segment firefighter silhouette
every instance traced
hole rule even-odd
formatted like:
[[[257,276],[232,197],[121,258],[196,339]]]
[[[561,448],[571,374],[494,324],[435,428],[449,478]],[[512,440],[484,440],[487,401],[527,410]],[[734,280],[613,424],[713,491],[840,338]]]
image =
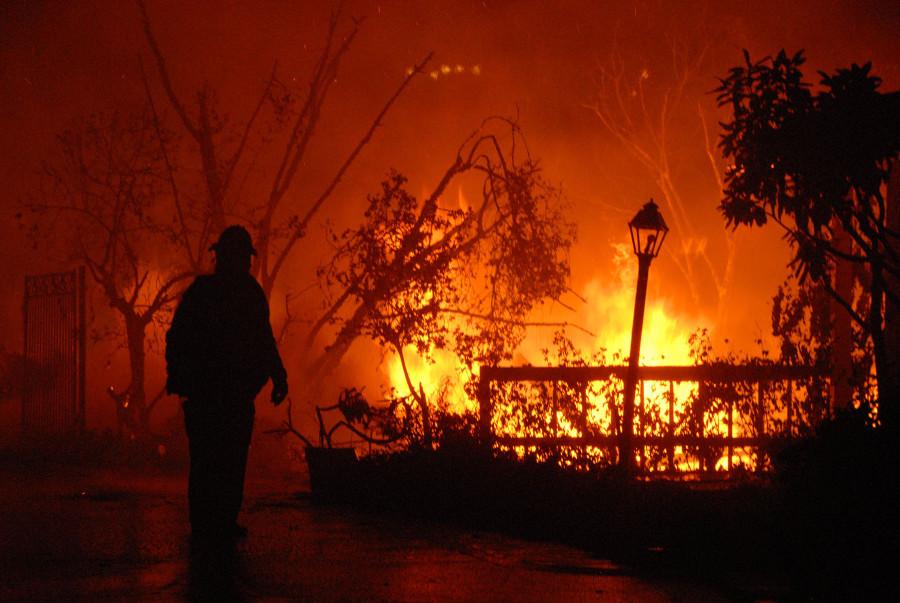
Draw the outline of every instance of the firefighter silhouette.
[[[255,412],[254,398],[270,378],[273,383],[271,402],[278,406],[287,394],[286,373],[277,349],[269,320],[269,307],[262,288],[250,273],[251,256],[256,254],[249,233],[241,226],[233,225],[225,229],[210,250],[215,252],[215,269],[213,274],[198,276],[185,292],[176,310],[166,338],[167,391],[182,396],[186,430],[189,441],[190,469],[188,492],[192,532],[196,536],[218,538],[243,536],[247,531],[236,522],[242,502],[245,471]]]

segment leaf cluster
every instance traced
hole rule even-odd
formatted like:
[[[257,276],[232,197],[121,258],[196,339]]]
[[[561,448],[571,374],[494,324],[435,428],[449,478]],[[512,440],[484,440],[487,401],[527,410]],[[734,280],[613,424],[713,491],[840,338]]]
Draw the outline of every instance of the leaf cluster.
[[[400,350],[410,346],[426,358],[435,349],[451,349],[467,366],[506,359],[523,336],[530,310],[546,300],[558,298],[565,290],[569,274],[568,252],[574,239],[574,225],[566,219],[560,192],[541,179],[538,163],[530,158],[517,163],[514,150],[505,149],[494,135],[484,135],[465,144],[433,193],[421,201],[408,191],[406,177],[395,171],[390,173],[378,193],[369,196],[364,223],[332,238],[337,250],[331,262],[319,272],[328,288],[341,290],[339,303],[348,302],[354,313],[335,316],[345,333],[369,336],[380,344]],[[475,176],[481,183],[481,201],[466,208],[446,207],[442,195],[449,185],[467,176]]]
[[[820,83],[816,91],[804,78],[801,69],[805,61],[802,51],[791,56],[783,51],[754,63],[745,50],[744,65],[732,68],[716,90],[719,104],[731,108],[732,120],[722,124],[723,132],[718,146],[732,163],[727,169],[721,210],[729,226],[762,226],[772,219],[783,227],[795,253],[791,265],[799,279],[825,280],[835,259],[881,264],[888,271],[900,275],[900,264],[895,250],[898,234],[885,227],[885,201],[881,191],[888,178],[890,160],[900,152],[900,93],[883,94],[878,90],[882,80],[871,74],[871,64],[856,65],[828,74],[820,71]],[[859,251],[846,253],[833,244],[838,229],[848,233]]]

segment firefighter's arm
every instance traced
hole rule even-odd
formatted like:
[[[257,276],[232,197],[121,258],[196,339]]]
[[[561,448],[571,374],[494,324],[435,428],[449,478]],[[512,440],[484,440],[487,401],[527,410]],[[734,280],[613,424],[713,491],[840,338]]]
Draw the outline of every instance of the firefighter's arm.
[[[286,398],[288,391],[287,374],[280,356],[270,323],[268,303],[261,289],[260,290],[262,300],[264,319],[264,324],[267,360],[266,364],[268,372],[273,384],[271,395],[271,402],[277,406]]]
[[[172,324],[166,334],[166,346],[165,355],[167,372],[166,391],[171,394],[183,396],[187,396],[189,392],[190,359],[194,351],[194,324],[196,312],[196,281],[185,292],[173,316]]]

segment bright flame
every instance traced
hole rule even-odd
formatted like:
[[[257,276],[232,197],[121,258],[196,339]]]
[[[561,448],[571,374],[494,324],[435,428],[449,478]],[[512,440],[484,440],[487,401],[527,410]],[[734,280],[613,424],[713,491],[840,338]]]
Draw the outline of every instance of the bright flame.
[[[590,340],[577,342],[583,354],[603,353],[606,363],[617,364],[627,362],[627,354],[630,344],[637,266],[629,245],[623,243],[614,245],[617,278],[612,286],[604,286],[599,279],[593,279],[583,287],[582,296],[587,302],[576,318],[564,317],[569,322],[578,324],[598,334]],[[650,297],[646,306],[642,342],[641,365],[691,364],[688,341],[692,330],[675,317],[668,300]],[[432,352],[432,362],[424,360],[411,348],[404,351],[410,378],[415,388],[422,387],[430,400],[443,392],[451,410],[458,411],[475,408],[475,401],[469,400],[462,387],[469,376],[468,371],[451,353],[439,350]],[[537,365],[545,363],[540,350],[547,345],[543,340],[548,333],[530,335],[517,352],[526,362]],[[390,385],[401,395],[408,395],[409,389],[399,358],[394,353],[386,364]],[[681,384],[676,387],[676,397],[680,399],[691,392],[691,384]],[[461,187],[458,192],[458,203],[462,209],[469,205]]]
[[[626,364],[630,346],[637,266],[629,244],[615,244],[614,249],[615,279],[612,284],[604,284],[600,278],[594,278],[584,286],[581,295],[586,302],[576,317],[566,316],[565,321],[580,325],[596,334],[587,338],[580,334],[572,333],[576,349],[588,359],[596,353],[604,365]],[[680,319],[674,313],[671,302],[657,293],[650,293],[646,305],[641,350],[641,365],[693,365],[690,353],[690,335],[699,327],[704,326],[704,319]],[[477,403],[466,395],[463,385],[473,377],[451,353],[434,349],[429,362],[410,348],[404,351],[409,377],[415,389],[422,387],[431,405],[442,399],[453,412],[477,409]],[[645,414],[667,417],[669,412],[668,393],[672,391],[675,414],[682,415],[688,400],[697,393],[697,383],[686,382],[671,384],[645,381],[643,401],[638,395],[636,404],[641,406]],[[518,363],[545,364],[542,349],[547,347],[548,333],[532,331],[517,351]],[[399,358],[395,353],[387,362],[388,377],[391,385],[400,396],[411,392]],[[597,425],[610,426],[611,412],[608,399],[594,399],[593,394],[588,394],[593,407],[589,420]],[[679,470],[697,469],[697,459],[687,457],[681,447],[675,447],[675,462]],[[732,452],[732,465],[753,466],[754,460],[747,450],[735,448]],[[720,413],[714,417],[709,416],[715,423],[712,431],[722,435],[726,433],[727,418]],[[558,412],[556,419],[561,433],[579,435],[576,429]],[[727,467],[728,457],[726,453],[714,462],[719,470]],[[635,420],[635,431],[640,434],[643,429],[639,410]],[[467,202],[460,188],[458,196],[460,207],[467,207]],[[734,436],[742,436],[743,429],[734,421]]]
[[[459,186],[458,191],[458,206],[461,211],[468,211],[471,205],[468,200],[463,190],[463,186]]]
[[[430,362],[417,354],[414,348],[409,347],[404,350],[404,355],[411,382],[416,389],[422,388],[430,404],[435,404],[441,397],[447,404],[450,411],[458,413],[475,408],[475,402],[469,399],[464,390],[464,385],[470,378],[469,372],[450,351],[434,350]],[[400,396],[410,395],[410,391],[399,356],[393,353],[387,363],[387,367],[390,384]]]
[[[613,244],[615,254],[614,261],[617,278],[613,286],[604,286],[599,279],[593,279],[585,285],[582,296],[587,302],[587,311],[580,320],[582,325],[596,334],[588,351],[592,353],[604,352],[619,357],[619,362],[606,361],[612,364],[627,362],[627,357],[631,342],[631,334],[635,297],[635,286],[637,279],[637,263],[628,244]],[[667,299],[648,294],[642,335],[640,364],[645,365],[674,365],[691,363],[688,340],[693,329],[676,319]]]

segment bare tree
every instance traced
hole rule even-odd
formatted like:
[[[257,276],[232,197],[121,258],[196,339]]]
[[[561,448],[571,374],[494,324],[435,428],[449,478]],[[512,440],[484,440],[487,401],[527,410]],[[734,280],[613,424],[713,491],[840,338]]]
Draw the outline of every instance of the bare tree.
[[[93,115],[59,135],[60,159],[44,164],[45,188],[38,198],[26,202],[31,222],[30,234],[43,242],[52,241],[68,261],[84,264],[106,300],[120,318],[122,331],[113,331],[114,338],[122,337],[128,352],[130,380],[122,399],[129,401],[125,407],[139,435],[149,433],[151,411],[162,396],[147,401],[145,372],[148,329],[153,322],[161,320],[179,292],[181,283],[191,275],[191,267],[180,261],[179,243],[181,232],[171,222],[164,194],[165,161],[158,141],[167,136],[159,130],[150,109],[133,114]]]
[[[717,310],[721,317],[733,275],[736,247],[734,232],[723,232],[724,262],[713,261],[720,254],[706,245],[709,232],[701,228],[683,195],[684,182],[677,177],[686,162],[676,149],[685,145],[681,137],[690,119],[702,132],[689,160],[701,167],[704,162],[708,167],[710,190],[718,193],[723,189],[722,172],[708,128],[706,112],[701,99],[693,97],[698,84],[710,89],[713,79],[706,80],[713,40],[702,26],[702,16],[695,26],[700,29],[692,34],[668,35],[667,62],[651,70],[651,60],[640,52],[623,52],[617,45],[606,61],[598,66],[595,73],[595,94],[587,106],[614,140],[650,175],[659,191],[680,246],[671,257],[681,274],[695,304],[701,303],[706,296],[698,285],[703,277],[710,279],[715,289]],[[712,198],[707,206],[713,207]]]
[[[144,0],[136,2],[164,100],[161,106],[153,82],[140,62],[147,107],[133,115],[94,116],[61,135],[61,160],[46,166],[47,191],[26,204],[32,211],[34,237],[55,233],[66,260],[84,262],[109,303],[122,319],[122,329],[106,333],[109,338],[122,338],[129,354],[130,384],[122,391],[108,390],[122,416],[139,431],[148,431],[151,412],[165,392],[147,400],[145,372],[148,328],[154,321],[163,322],[184,281],[204,269],[208,245],[232,218],[251,222],[259,254],[255,270],[269,295],[285,262],[316,216],[404,90],[425,65],[426,58],[405,76],[334,172],[325,189],[314,195],[306,206],[284,203],[314,136],[339,67],[359,31],[361,21],[352,19],[345,33],[340,10],[334,11],[328,25],[324,46],[309,81],[307,94],[300,99],[279,80],[274,66],[250,114],[237,129],[218,111],[214,90],[206,83],[197,91],[193,104],[183,100],[170,76],[164,54],[155,36]],[[264,201],[238,199],[236,183],[252,169],[245,158],[266,107],[270,107],[275,131],[288,130],[281,158]],[[195,157],[199,170],[188,169]]]
[[[206,84],[197,91],[195,106],[189,106],[173,84],[164,54],[155,36],[144,0],[137,0],[145,34],[165,96],[181,127],[193,142],[192,148],[198,159],[203,179],[206,200],[203,217],[209,217],[208,228],[200,230],[195,247],[200,253],[208,245],[210,237],[223,228],[227,217],[243,219],[250,226],[258,252],[254,270],[267,295],[271,294],[283,267],[307,232],[309,225],[331,198],[342,179],[369,142],[397,100],[430,59],[430,54],[411,69],[376,112],[369,126],[349,149],[320,192],[305,191],[297,196],[306,200],[287,202],[289,192],[294,192],[294,182],[307,156],[343,60],[352,47],[363,23],[361,19],[344,20],[340,6],[333,12],[327,26],[324,42],[306,86],[306,94],[297,94],[279,79],[277,65],[273,67],[251,112],[239,128],[229,128],[217,110],[212,89]],[[237,172],[253,169],[244,159],[263,109],[267,106],[271,109],[275,123],[283,137],[281,150],[265,197],[261,199],[237,199],[235,185]],[[173,194],[188,185],[170,172]],[[148,96],[153,96],[148,83]]]

